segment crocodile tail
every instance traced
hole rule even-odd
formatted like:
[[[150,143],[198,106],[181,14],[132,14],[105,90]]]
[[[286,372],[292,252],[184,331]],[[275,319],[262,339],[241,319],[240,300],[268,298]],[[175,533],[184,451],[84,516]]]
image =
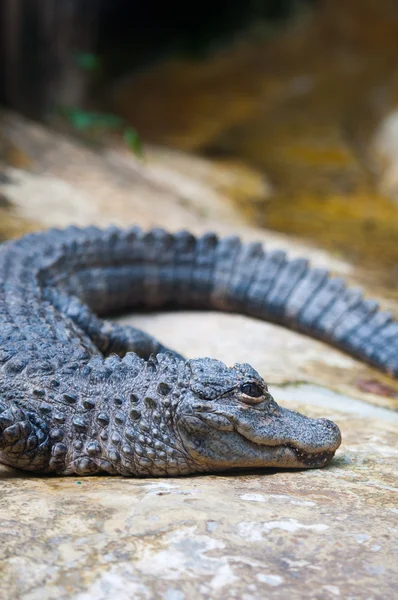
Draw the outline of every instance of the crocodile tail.
[[[324,269],[311,267],[305,258],[289,259],[283,251],[265,251],[262,244],[256,243],[242,244],[237,237],[220,239],[215,249],[213,261],[212,289],[209,299],[211,306],[218,309],[244,313],[268,321],[277,323],[327,342],[370,364],[398,378],[398,323],[389,312],[381,311],[376,301],[364,298],[361,289],[347,286],[341,278],[332,276]]]
[[[348,287],[340,277],[331,276],[327,270],[311,267],[305,258],[289,259],[282,250],[265,250],[263,244],[258,242],[243,243],[236,235],[219,239],[215,233],[207,233],[197,238],[185,230],[172,235],[161,229],[154,229],[142,235],[143,268],[139,296],[146,306],[175,305],[238,312],[283,325],[324,341],[398,378],[398,324],[390,313],[380,310],[377,301],[364,298],[360,289]]]

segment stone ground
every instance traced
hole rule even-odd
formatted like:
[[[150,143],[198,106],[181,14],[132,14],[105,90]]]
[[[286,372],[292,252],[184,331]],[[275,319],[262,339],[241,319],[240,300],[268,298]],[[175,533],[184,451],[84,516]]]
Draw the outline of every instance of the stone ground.
[[[111,598],[185,600],[193,598],[237,598],[245,600],[299,598],[396,599],[398,582],[398,383],[321,343],[272,325],[236,315],[188,312],[181,314],[133,315],[121,320],[138,324],[188,356],[211,355],[229,362],[250,361],[270,383],[277,402],[314,416],[324,416],[335,420],[343,432],[343,443],[330,467],[321,470],[274,472],[261,471],[174,479],[129,479],[117,477],[61,478],[35,476],[0,466],[0,598],[104,600]],[[149,150],[143,163],[118,150],[96,151],[4,114],[2,128],[14,166],[3,164],[0,235],[10,235],[42,227],[75,223],[164,225],[174,229],[185,225],[201,232],[209,227],[224,232],[237,231],[247,239],[259,238],[274,246],[283,246],[292,254],[305,254],[317,264],[324,265],[356,282],[368,281],[348,263],[285,236],[247,227],[227,199],[232,188],[251,195],[264,194],[268,183],[255,172],[226,164],[222,166],[186,155]],[[396,309],[393,293],[382,298],[383,304]]]

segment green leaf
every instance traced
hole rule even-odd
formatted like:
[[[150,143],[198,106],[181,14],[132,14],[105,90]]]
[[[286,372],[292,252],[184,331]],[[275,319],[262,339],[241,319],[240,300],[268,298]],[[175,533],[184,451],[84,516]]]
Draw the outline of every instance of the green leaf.
[[[68,110],[68,117],[74,127],[79,131],[83,131],[91,127],[92,123],[92,119],[89,113],[82,110],[77,109],[75,110]]]
[[[139,156],[143,155],[142,143],[138,134],[134,129],[130,128],[126,128],[123,133],[123,137],[126,143],[130,149],[133,153]]]
[[[91,72],[96,72],[100,70],[100,60],[98,56],[94,54],[90,53],[79,52],[74,54],[74,59],[77,66],[83,70]]]
[[[100,130],[112,129],[121,130],[124,125],[124,120],[116,115],[106,113],[94,112],[76,108],[69,108],[65,111],[67,117],[75,128],[80,131],[91,130],[95,129]]]

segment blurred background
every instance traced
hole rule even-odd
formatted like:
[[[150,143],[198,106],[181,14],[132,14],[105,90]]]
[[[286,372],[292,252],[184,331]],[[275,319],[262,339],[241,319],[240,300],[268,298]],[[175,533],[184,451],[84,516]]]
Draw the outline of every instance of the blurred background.
[[[398,3],[394,0],[252,0],[237,2],[218,0],[190,3],[189,10],[178,2],[111,0],[0,0],[1,38],[0,100],[8,116],[10,110],[87,141],[128,149],[135,158],[145,155],[146,147],[171,149],[181,156],[198,156],[232,176],[227,195],[244,221],[310,242],[365,268],[383,285],[395,291],[398,269]],[[12,130],[6,117],[0,130],[1,160],[19,167],[32,159],[16,142],[25,136]],[[1,201],[4,208],[10,200],[5,193]]]

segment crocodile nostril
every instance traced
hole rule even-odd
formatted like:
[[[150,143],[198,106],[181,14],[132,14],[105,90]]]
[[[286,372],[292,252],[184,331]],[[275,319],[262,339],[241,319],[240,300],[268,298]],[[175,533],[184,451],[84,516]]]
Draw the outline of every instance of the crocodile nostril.
[[[317,419],[317,420],[323,427],[329,431],[331,436],[333,437],[336,444],[340,445],[341,441],[341,433],[339,428],[333,421],[323,418]]]
[[[336,424],[330,420],[323,418],[319,418],[318,421],[319,422],[325,427],[329,429],[338,429]]]

